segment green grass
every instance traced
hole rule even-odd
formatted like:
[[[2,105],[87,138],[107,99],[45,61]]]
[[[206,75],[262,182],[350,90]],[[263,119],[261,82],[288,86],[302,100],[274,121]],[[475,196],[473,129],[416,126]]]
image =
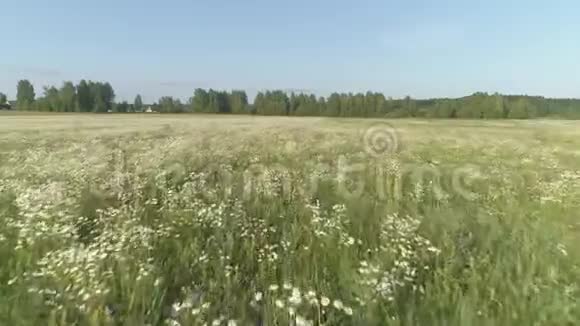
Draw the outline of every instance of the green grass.
[[[580,123],[568,121],[442,121],[213,116],[203,115],[4,115],[0,119],[0,325],[289,325],[575,325],[580,318],[579,287]]]

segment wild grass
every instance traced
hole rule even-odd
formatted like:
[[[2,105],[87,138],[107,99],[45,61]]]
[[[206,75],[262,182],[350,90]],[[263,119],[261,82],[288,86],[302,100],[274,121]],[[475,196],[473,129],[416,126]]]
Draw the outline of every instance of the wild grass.
[[[244,117],[191,115],[2,115],[0,123],[0,325],[508,325],[574,325],[580,320],[579,283],[580,123],[568,121],[454,121]]]

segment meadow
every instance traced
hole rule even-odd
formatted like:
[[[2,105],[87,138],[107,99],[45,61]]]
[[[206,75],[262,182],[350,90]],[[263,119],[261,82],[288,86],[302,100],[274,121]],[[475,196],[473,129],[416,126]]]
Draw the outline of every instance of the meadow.
[[[576,325],[580,319],[580,122],[548,120],[514,121],[402,120],[149,114],[1,114],[0,119],[0,325],[496,325]]]

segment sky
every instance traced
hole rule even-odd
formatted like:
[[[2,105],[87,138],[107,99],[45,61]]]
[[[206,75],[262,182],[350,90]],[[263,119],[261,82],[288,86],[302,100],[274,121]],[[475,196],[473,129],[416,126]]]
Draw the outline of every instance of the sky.
[[[40,96],[43,85],[59,85],[65,80],[78,81],[82,79],[109,81],[114,87],[118,100],[132,101],[136,94],[142,94],[145,102],[150,103],[165,95],[187,99],[195,88],[245,89],[252,98],[258,90],[273,89],[329,95],[333,91],[343,92],[376,91],[395,98],[410,95],[415,98],[459,97],[478,91],[580,98],[580,1],[492,0],[483,1],[461,0],[420,1],[360,0],[302,0],[190,1],[104,0],[95,1],[33,0],[2,0],[1,4],[0,35],[0,90],[13,100],[18,79],[30,79]]]

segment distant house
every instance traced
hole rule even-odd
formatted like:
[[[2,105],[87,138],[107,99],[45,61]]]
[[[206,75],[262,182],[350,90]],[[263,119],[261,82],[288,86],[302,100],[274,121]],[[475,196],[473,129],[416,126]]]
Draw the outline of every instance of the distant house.
[[[144,112],[148,113],[152,113],[155,112],[152,108],[151,106],[148,106]]]

